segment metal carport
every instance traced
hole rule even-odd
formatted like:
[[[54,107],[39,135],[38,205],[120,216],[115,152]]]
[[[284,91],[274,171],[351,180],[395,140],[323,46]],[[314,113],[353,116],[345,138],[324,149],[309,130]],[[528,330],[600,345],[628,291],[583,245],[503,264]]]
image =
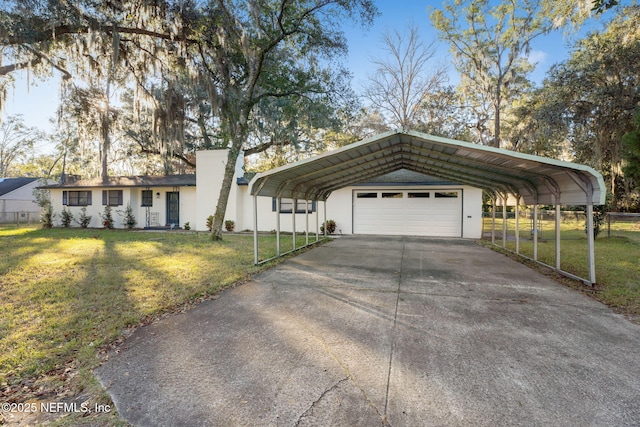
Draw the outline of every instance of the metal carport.
[[[275,197],[278,201],[283,198],[300,199],[325,202],[332,192],[338,189],[366,181],[393,171],[404,169],[453,181],[483,189],[494,201],[501,199],[506,210],[507,201],[514,198],[517,204],[533,205],[535,219],[538,205],[554,205],[558,213],[561,205],[587,205],[587,229],[593,228],[593,205],[604,204],[606,193],[603,178],[598,172],[587,166],[434,136],[412,131],[403,130],[384,133],[317,156],[257,174],[250,183],[250,194],[254,196],[254,261],[259,264],[257,235],[258,225],[257,196]],[[592,232],[587,234],[589,273],[589,279],[581,279],[595,285],[594,241]],[[560,239],[556,238],[556,270],[560,271]],[[537,261],[537,233],[534,233],[534,260]],[[559,233],[559,219],[555,228]],[[295,242],[295,218],[294,214],[294,238]]]

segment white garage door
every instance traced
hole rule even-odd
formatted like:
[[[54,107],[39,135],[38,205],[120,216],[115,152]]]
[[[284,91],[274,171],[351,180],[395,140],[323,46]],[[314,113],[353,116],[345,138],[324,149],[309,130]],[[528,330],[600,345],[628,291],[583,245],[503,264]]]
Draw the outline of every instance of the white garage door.
[[[353,218],[354,222],[354,234],[418,235],[423,236],[452,237],[462,237],[462,190],[458,189],[434,190],[354,190]]]

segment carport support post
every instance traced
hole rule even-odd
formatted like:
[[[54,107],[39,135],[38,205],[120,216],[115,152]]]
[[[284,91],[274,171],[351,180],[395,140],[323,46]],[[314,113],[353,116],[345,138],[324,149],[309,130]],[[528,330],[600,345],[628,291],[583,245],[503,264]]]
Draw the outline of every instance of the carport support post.
[[[297,200],[294,196],[292,203],[292,227],[293,243],[292,250],[296,251],[296,208]]]
[[[503,198],[503,202],[502,213],[503,219],[502,232],[503,230],[502,247],[506,249],[507,231],[507,194],[505,193],[502,198]]]
[[[519,231],[519,216],[520,196],[518,195],[516,196],[515,213],[515,250],[516,254],[519,254],[520,242]]]
[[[280,230],[281,198],[277,196],[276,201],[276,212],[277,216],[276,223],[276,242],[277,256],[280,256],[281,251],[280,244]]]
[[[319,221],[318,204],[319,200],[316,200],[316,210],[315,214],[316,224],[316,242],[320,241],[319,240]]]
[[[491,241],[495,246],[495,218],[496,202],[497,198],[495,196],[491,198],[492,202],[492,217],[491,236]]]
[[[327,219],[326,198],[324,202],[323,201],[324,217],[324,222],[323,233],[325,239],[327,236]]]
[[[588,196],[587,199],[587,227],[588,257],[589,273],[590,283],[592,286],[596,284],[595,265],[595,258],[594,239],[595,241],[593,230],[594,221],[593,220],[593,204],[592,197]]]
[[[555,234],[556,242],[555,253],[555,266],[556,270],[561,270],[561,229],[560,225],[561,213],[561,206],[558,204],[556,204],[555,209]]]
[[[309,245],[309,211],[308,207],[309,203],[308,200],[305,200],[305,223],[306,221],[305,228],[305,233],[306,245]]]
[[[534,203],[533,208],[533,257],[534,261],[538,261],[538,205]]]
[[[257,265],[258,263],[258,235],[257,204],[257,194],[254,194],[253,199],[253,204],[254,210],[253,214],[254,218],[254,264]]]

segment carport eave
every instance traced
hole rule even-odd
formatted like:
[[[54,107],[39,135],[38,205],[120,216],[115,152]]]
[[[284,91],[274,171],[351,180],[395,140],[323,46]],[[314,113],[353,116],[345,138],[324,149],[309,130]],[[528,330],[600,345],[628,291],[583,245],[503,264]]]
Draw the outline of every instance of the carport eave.
[[[528,203],[556,204],[559,200],[549,189],[547,179],[570,187],[560,188],[559,194],[566,196],[559,199],[564,204],[586,204],[588,198],[595,204],[603,204],[605,199],[604,180],[600,174],[588,166],[485,146],[409,131],[390,131],[329,152],[258,174],[250,181],[250,194],[278,197],[293,197],[297,194],[308,195],[317,195],[317,200],[325,200],[332,191],[353,184],[352,174],[339,171],[340,164],[344,163],[359,170],[354,172],[361,176],[372,178],[377,174],[368,172],[373,161],[379,167],[388,164],[380,154],[408,156],[412,161],[441,163],[453,157],[460,157],[461,162],[455,163],[446,177],[463,182],[476,182],[479,188],[493,188],[502,192],[506,188],[516,188]],[[590,181],[591,193],[579,191],[578,186],[557,180],[556,176],[567,176],[568,170]],[[426,150],[427,154],[408,153],[405,147]],[[432,174],[437,176],[442,174],[441,167],[436,165]],[[395,160],[396,164],[403,163],[401,159]],[[471,165],[461,164],[467,160]],[[421,172],[429,174],[429,169]],[[323,176],[323,171],[331,172]],[[509,181],[499,185],[502,180]]]

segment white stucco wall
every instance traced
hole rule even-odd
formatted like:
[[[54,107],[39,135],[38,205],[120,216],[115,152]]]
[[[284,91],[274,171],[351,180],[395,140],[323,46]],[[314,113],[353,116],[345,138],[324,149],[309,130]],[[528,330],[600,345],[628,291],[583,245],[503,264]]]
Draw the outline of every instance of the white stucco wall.
[[[482,230],[482,190],[475,187],[455,185],[448,186],[444,185],[439,185],[435,186],[411,186],[412,189],[463,189],[463,210],[462,214],[463,226],[463,232],[462,236],[465,238],[480,238]],[[349,186],[333,192],[327,200],[327,215],[328,219],[333,219],[336,223],[336,233],[349,234],[353,234],[353,194],[354,190],[362,190],[369,187],[359,186]],[[371,187],[372,188],[406,189],[406,186],[381,186]]]
[[[193,229],[202,230],[207,230],[206,225],[207,218],[215,213],[224,175],[224,169],[228,159],[228,150],[205,150],[207,151],[197,151],[196,156],[197,173],[196,171],[196,192],[195,221],[191,224]],[[243,176],[244,157],[241,153],[238,157],[236,164],[236,171],[234,175],[230,194],[227,205],[225,220],[234,220],[236,223],[236,230],[242,229],[238,223],[238,205],[244,206],[244,200],[240,201],[237,199],[238,193],[237,176]]]
[[[189,225],[194,229],[192,225],[197,223],[196,211],[197,203],[197,191],[196,187],[180,187],[180,227],[184,227],[185,223],[189,221]]]
[[[277,214],[273,210],[273,199],[270,197],[258,197],[258,230],[263,231],[271,231],[276,230],[277,224]],[[307,229],[311,233],[315,233],[316,227],[316,220],[317,210],[320,209],[320,222],[322,222],[322,202],[316,204],[316,212],[309,212],[308,217],[308,229],[307,227],[307,215],[304,213],[295,213],[295,226],[296,232],[303,232]],[[253,230],[253,198],[249,196],[245,198],[245,206],[249,206],[249,209],[245,209],[242,214],[243,229]],[[289,213],[280,213],[280,230],[284,232],[292,232],[293,228],[293,214]]]
[[[482,190],[477,188],[465,186],[463,189],[464,194],[463,199],[463,237],[465,238],[478,239],[482,237]]]
[[[63,191],[92,191],[92,204],[86,207],[86,214],[92,217],[89,227],[102,227],[102,216],[105,207],[102,203],[102,190],[123,190],[123,204],[119,206],[112,206],[112,214],[115,228],[125,228],[125,210],[129,202],[137,223],[135,227],[140,228],[146,227],[147,210],[158,220],[156,225],[165,226],[167,219],[166,210],[167,206],[166,199],[166,193],[175,191],[174,187],[151,187],[153,194],[152,207],[140,207],[142,200],[142,192],[145,188],[136,187],[128,188],[115,187],[103,188],[89,188],[76,189],[72,188],[51,189],[50,194],[54,212],[56,217],[53,223],[57,226],[61,225],[61,212],[65,208],[73,214],[74,218],[72,226],[77,227],[83,206],[63,206]],[[184,226],[185,222],[193,223],[195,219],[196,191],[194,187],[179,187],[180,197],[180,227]]]
[[[206,218],[215,212],[227,160],[227,150],[197,151],[197,160],[196,187],[180,187],[180,228],[188,221],[192,230],[206,231]],[[143,188],[113,188],[109,190],[123,190],[123,206],[113,207],[114,219],[118,228],[124,227],[124,217],[123,213],[127,203],[131,203],[138,227],[143,228],[146,224],[146,210],[156,214],[160,226],[166,225],[166,193],[176,190],[172,187],[153,187],[153,207],[140,207]],[[243,175],[244,156],[240,155],[236,164],[236,169],[227,206],[225,220],[234,220],[236,231],[253,230],[254,226],[253,209],[253,198],[249,194],[249,186],[237,184],[237,177]],[[409,187],[417,189],[463,189],[462,214],[462,232],[464,238],[480,238],[482,230],[482,190],[467,186],[426,185]],[[353,192],[368,187],[362,186],[351,186],[333,192],[326,203],[327,218],[336,221],[336,234],[353,234]],[[274,231],[277,226],[277,214],[273,210],[272,197],[258,197],[258,231]],[[92,205],[87,207],[87,213],[92,216],[91,227],[102,227],[100,216],[103,212],[102,197],[102,188],[92,188]],[[308,214],[308,231],[315,234],[317,223],[321,225],[324,220],[324,202],[317,202],[316,211]],[[51,194],[54,210],[58,215],[55,224],[60,224],[59,214],[62,210],[62,189],[52,189]],[[291,232],[293,228],[291,213],[282,213],[280,217],[280,231]],[[307,229],[306,222],[307,216],[303,213],[296,213],[296,231],[302,233]],[[81,207],[67,207],[77,220]],[[375,188],[407,188],[407,186],[388,186],[381,184]]]
[[[462,238],[480,238],[482,230],[482,190],[473,187],[456,185],[450,186],[437,185],[439,186],[420,186],[410,187],[414,189],[463,189],[462,214]],[[356,186],[350,186],[333,192],[327,200],[327,219],[336,221],[336,234],[353,234],[353,192],[368,187]],[[263,231],[271,231],[276,229],[276,214],[272,210],[272,199],[268,197],[258,197],[258,230]],[[242,224],[238,230],[253,229],[253,202],[245,186],[240,192],[245,208],[238,211],[239,215],[236,224]],[[318,215],[320,225],[324,222],[323,202],[318,202],[317,211],[309,215],[309,232],[314,233],[316,229],[316,215]],[[280,225],[281,232],[292,232],[292,214],[281,214]],[[296,232],[305,232],[305,214],[296,214]],[[381,186],[375,188],[405,188],[396,186],[392,187]]]

